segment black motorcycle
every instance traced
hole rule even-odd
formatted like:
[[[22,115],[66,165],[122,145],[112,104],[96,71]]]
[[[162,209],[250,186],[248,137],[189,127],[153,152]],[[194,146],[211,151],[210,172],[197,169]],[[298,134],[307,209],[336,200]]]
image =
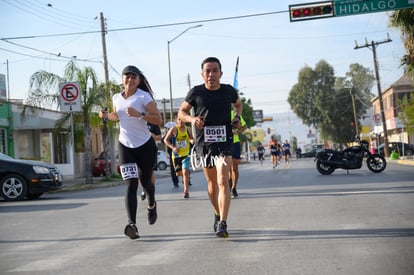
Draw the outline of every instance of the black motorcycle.
[[[386,167],[386,162],[385,158],[381,155],[377,154],[371,154],[369,149],[369,145],[367,141],[357,138],[358,145],[347,148],[342,151],[337,151],[330,149],[326,149],[318,152],[315,159],[316,163],[316,167],[319,172],[324,175],[328,175],[332,174],[335,170],[339,168],[347,170],[356,169],[361,169],[363,162],[365,156],[368,169],[375,173],[379,173],[383,171]]]

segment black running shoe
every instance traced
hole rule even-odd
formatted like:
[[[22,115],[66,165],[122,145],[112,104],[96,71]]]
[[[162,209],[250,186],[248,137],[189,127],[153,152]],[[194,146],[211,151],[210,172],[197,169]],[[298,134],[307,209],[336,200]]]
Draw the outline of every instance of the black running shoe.
[[[156,222],[157,218],[157,207],[156,203],[154,203],[154,207],[151,209],[147,208],[148,212],[147,217],[148,215],[148,221],[150,225],[154,224]]]
[[[213,226],[214,232],[217,232],[218,225],[220,221],[220,215],[216,215],[215,213],[214,217],[215,216],[214,220],[214,224]]]
[[[188,199],[189,198],[189,194],[190,193],[186,192],[183,194],[183,198]]]
[[[143,191],[142,190],[141,197],[141,201],[144,201],[146,198],[146,193]]]
[[[222,238],[226,238],[228,237],[227,226],[226,222],[225,221],[221,221],[218,225],[217,231],[216,232],[216,236]]]
[[[140,238],[137,227],[135,224],[127,224],[124,230],[124,234],[130,238],[131,239],[136,239]]]
[[[232,198],[237,198],[238,196],[238,194],[236,188],[233,188],[232,191]]]

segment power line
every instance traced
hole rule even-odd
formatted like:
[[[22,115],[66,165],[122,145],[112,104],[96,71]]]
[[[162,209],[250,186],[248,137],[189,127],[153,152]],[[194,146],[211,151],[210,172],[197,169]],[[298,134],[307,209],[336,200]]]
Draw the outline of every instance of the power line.
[[[42,19],[46,21],[50,22],[56,25],[60,25],[66,27],[80,29],[87,27],[89,28],[91,27],[90,23],[93,22],[90,18],[88,22],[88,25],[79,23],[80,20],[86,20],[84,19],[79,19],[79,17],[75,19],[68,17],[68,12],[58,12],[54,10],[52,12],[53,6],[50,4],[41,4],[35,1],[29,1],[15,0],[11,2],[7,0],[2,0],[7,4],[23,12]],[[65,18],[64,22],[61,18]],[[68,22],[72,24],[64,24]]]
[[[191,21],[180,22],[163,24],[151,25],[147,26],[133,27],[114,29],[108,29],[107,32],[113,32],[133,30],[144,29],[158,28],[165,27],[182,25],[202,23],[213,22],[218,21],[233,20],[252,17],[265,16],[283,13],[288,12],[288,10],[283,11],[278,11],[263,13],[236,16],[228,17],[223,17],[219,18]],[[54,37],[65,36],[96,33],[100,33],[102,31],[89,31],[70,33],[53,34],[45,35],[37,35],[25,36],[15,37],[1,38],[1,40],[5,40],[28,39],[37,38]],[[3,0],[6,1],[8,0]]]
[[[57,57],[58,58],[49,58],[42,56],[31,55],[6,49],[0,47],[0,51],[1,50],[9,52],[16,54],[34,58],[52,60],[59,61],[63,61],[60,58],[68,60],[76,59],[78,61],[88,62],[95,63],[103,63],[100,61],[93,61],[89,59],[79,59],[75,56],[70,57],[64,56],[63,57],[60,53],[58,54],[52,53],[40,50],[33,48],[8,41],[4,42],[10,43],[17,46],[25,48],[45,54]]]

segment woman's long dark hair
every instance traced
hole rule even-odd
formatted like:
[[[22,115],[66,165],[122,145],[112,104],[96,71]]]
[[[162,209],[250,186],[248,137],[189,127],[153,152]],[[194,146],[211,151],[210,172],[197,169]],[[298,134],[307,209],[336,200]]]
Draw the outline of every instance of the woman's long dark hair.
[[[139,73],[140,83],[138,87],[140,89],[149,93],[154,100],[154,93],[147,79],[144,74],[143,74],[141,70],[138,69]]]

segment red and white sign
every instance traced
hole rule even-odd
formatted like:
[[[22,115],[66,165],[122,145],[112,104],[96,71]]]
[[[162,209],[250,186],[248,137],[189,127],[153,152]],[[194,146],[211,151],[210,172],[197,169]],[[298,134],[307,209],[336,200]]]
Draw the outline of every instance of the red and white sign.
[[[80,90],[80,84],[77,82],[70,82],[66,83],[60,83],[59,86],[61,107],[61,111],[65,112],[70,111],[70,112],[74,111],[76,112],[81,111]]]
[[[373,121],[376,123],[380,123],[381,121],[381,115],[379,113],[375,113],[372,117]]]

